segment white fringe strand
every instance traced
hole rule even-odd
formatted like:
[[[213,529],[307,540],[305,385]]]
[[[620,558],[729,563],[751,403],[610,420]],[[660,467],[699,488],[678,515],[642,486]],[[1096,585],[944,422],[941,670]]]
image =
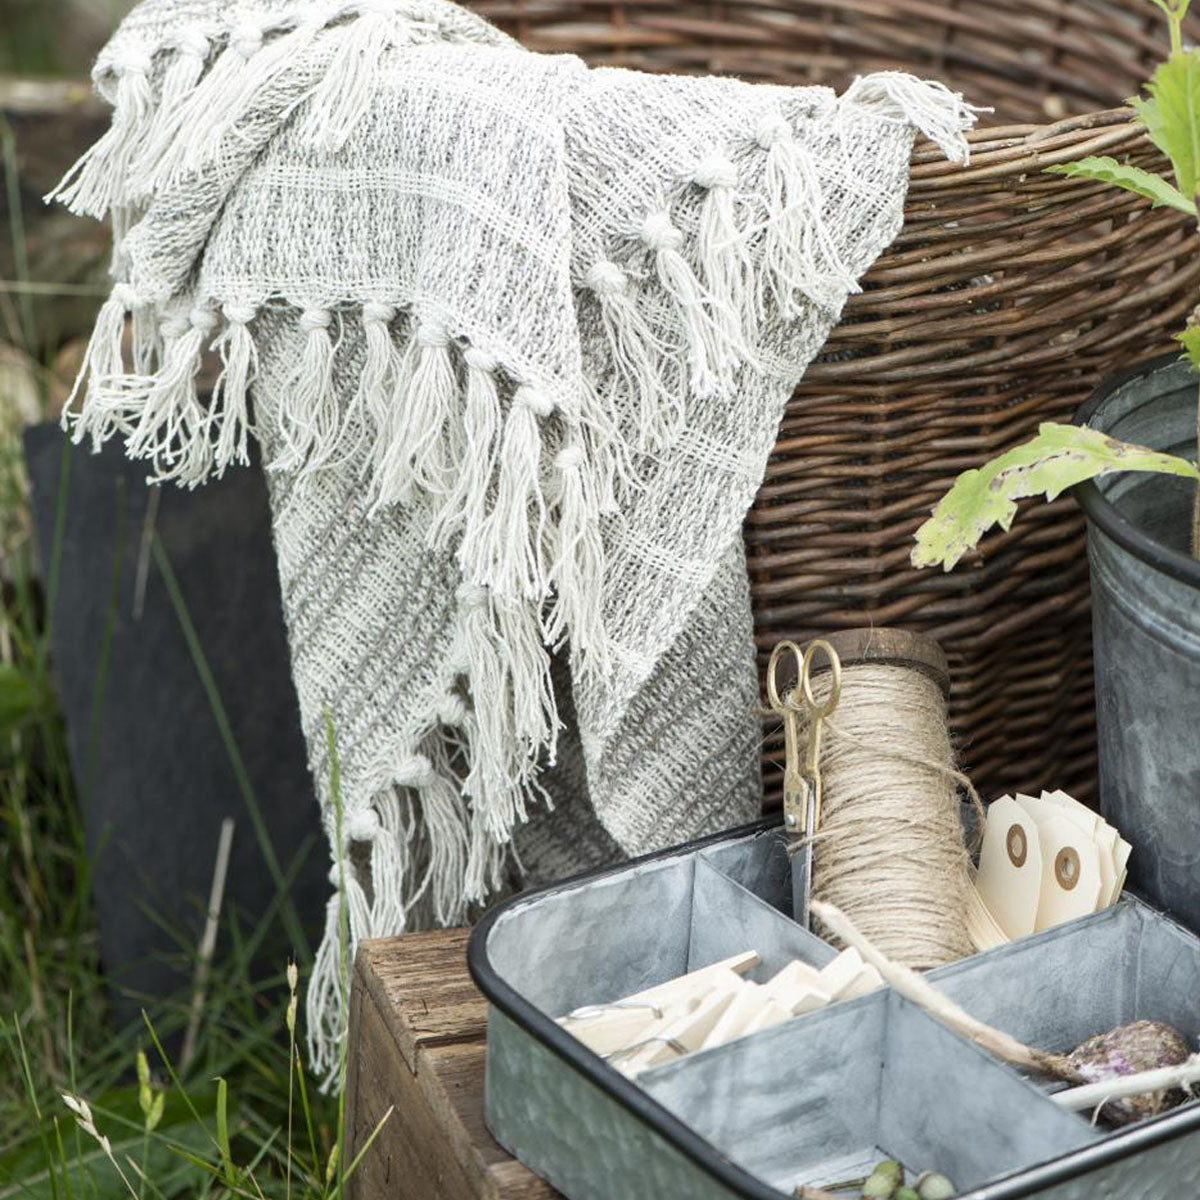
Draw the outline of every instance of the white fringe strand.
[[[606,674],[609,665],[601,602],[601,590],[594,582],[604,578],[604,550],[600,524],[602,503],[595,491],[595,479],[589,465],[582,432],[571,429],[554,459],[554,501],[556,516],[553,562],[549,574],[556,593],[545,628],[546,640],[559,646],[570,637],[570,643],[578,652],[580,666]]]
[[[516,389],[505,421],[501,444],[494,506],[479,541],[478,559],[469,565],[473,579],[488,586],[500,599],[541,603],[548,591],[544,546],[547,518],[547,509],[541,486],[542,441],[538,423],[553,414],[553,403],[534,388],[524,384]]]
[[[701,206],[697,238],[697,251],[701,274],[709,291],[737,314],[747,343],[755,336],[762,317],[755,287],[754,270],[746,233],[740,226],[737,213],[739,203],[737,169],[726,154],[714,150],[698,163],[692,175],[692,182],[706,193]]]
[[[269,468],[277,471],[300,470],[315,471],[331,459],[336,451],[340,426],[340,415],[333,377],[335,350],[330,331],[335,316],[330,310],[310,308],[301,312],[298,328],[305,334],[305,343],[292,386],[282,391],[277,414],[281,448]]]
[[[130,457],[150,459],[154,467],[153,482],[176,481],[191,488],[204,481],[212,466],[213,450],[209,436],[210,420],[197,394],[196,379],[204,347],[219,321],[215,312],[197,305],[188,315],[171,317],[162,323],[163,350],[161,367],[155,376],[143,381],[129,376],[124,382],[131,412],[139,413],[125,445]]]
[[[651,449],[659,449],[668,444],[677,431],[683,416],[682,398],[666,386],[663,377],[667,362],[675,352],[655,335],[642,313],[628,273],[616,263],[605,259],[592,264],[582,282],[597,300],[614,369],[626,393],[637,405],[635,441]]]
[[[105,441],[118,432],[128,432],[125,397],[119,389],[114,391],[114,384],[125,376],[124,343],[126,321],[137,303],[136,294],[128,284],[118,282],[98,313],[88,347],[61,415],[61,425],[77,445],[90,436],[93,452],[97,452]],[[81,391],[85,392],[82,408],[77,409],[74,404]]]
[[[844,113],[857,107],[865,108],[873,116],[916,127],[927,138],[935,144],[950,161],[964,165],[969,162],[969,146],[963,134],[975,125],[977,114],[993,110],[973,106],[939,81],[923,80],[904,72],[878,72],[867,76],[858,77],[840,98],[839,107]]]
[[[463,436],[458,457],[451,467],[451,485],[431,526],[430,541],[434,547],[445,548],[456,531],[462,531],[459,561],[469,563],[477,560],[486,529],[488,485],[496,468],[501,420],[500,401],[495,374],[498,367],[494,358],[471,346],[462,355],[466,371],[465,396],[462,423]]]
[[[219,478],[230,465],[249,465],[249,439],[253,432],[249,415],[249,387],[257,368],[257,352],[248,326],[257,314],[253,306],[225,305],[222,310],[227,322],[226,327],[213,344],[213,348],[220,354],[223,366],[214,387],[211,407],[212,419],[217,429],[213,461],[214,474]]]
[[[728,302],[706,292],[681,252],[684,242],[683,234],[672,222],[669,212],[651,213],[642,224],[640,238],[653,254],[659,281],[676,304],[687,346],[690,388],[701,399],[715,394],[728,384],[734,370],[749,354],[737,315]]]
[[[138,52],[126,47],[118,66],[112,124],[99,140],[82,155],[45,199],[59,201],[75,213],[101,218],[116,205],[124,201],[130,165],[147,134],[155,111],[155,99],[151,82],[152,60],[148,52]]]

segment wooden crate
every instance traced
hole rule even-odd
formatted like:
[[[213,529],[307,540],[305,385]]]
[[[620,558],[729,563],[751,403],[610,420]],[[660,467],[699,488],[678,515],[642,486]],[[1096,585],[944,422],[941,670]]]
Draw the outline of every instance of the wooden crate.
[[[359,948],[352,981],[347,1092],[347,1151],[352,1161],[390,1107],[393,1111],[349,1183],[349,1200],[553,1200],[560,1194],[504,1152],[488,1134],[483,1117],[486,1004],[469,979],[465,958],[468,930],[452,929],[365,941]]]

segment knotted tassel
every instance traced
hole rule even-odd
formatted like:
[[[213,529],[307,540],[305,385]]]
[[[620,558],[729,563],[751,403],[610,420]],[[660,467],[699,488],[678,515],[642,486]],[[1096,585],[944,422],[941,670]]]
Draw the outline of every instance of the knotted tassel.
[[[641,313],[628,275],[617,263],[600,259],[586,271],[583,283],[597,298],[613,366],[626,393],[636,405],[634,439],[639,446],[654,449],[663,447],[673,436],[683,418],[682,398],[667,387],[664,381],[666,365],[675,350],[659,339]]]
[[[841,262],[823,213],[824,200],[817,168],[806,148],[797,142],[790,126],[780,112],[769,112],[760,121],[755,140],[766,153],[763,184],[767,207],[763,255],[765,288],[772,296],[779,313],[789,321],[801,316],[802,309],[796,298],[797,292],[824,309],[838,310],[848,293],[858,289],[853,276]]]
[[[214,386],[211,410],[217,433],[213,464],[216,475],[219,479],[230,464],[249,465],[249,436],[251,432],[249,416],[248,393],[250,380],[257,370],[257,353],[248,326],[256,315],[255,307],[248,305],[226,304],[222,310],[227,322],[226,328],[213,346],[220,354],[224,366]]]
[[[121,384],[126,374],[123,347],[126,320],[137,304],[136,294],[129,284],[118,281],[98,313],[91,338],[70,394],[62,410],[61,425],[77,445],[90,436],[93,452],[98,451],[102,443],[117,432],[127,432],[127,391]],[[86,378],[88,384],[85,401],[79,411],[73,406]]]
[[[310,1066],[322,1079],[322,1088],[326,1089],[336,1080],[339,1064],[339,1050],[345,1035],[348,1013],[341,994],[342,924],[341,920],[343,896],[345,901],[348,931],[347,953],[352,962],[355,948],[360,940],[373,935],[371,907],[346,848],[331,867],[328,878],[335,891],[328,901],[323,936],[315,957],[306,999],[307,1031]]]
[[[321,81],[313,91],[302,127],[302,135],[323,151],[334,152],[340,150],[368,109],[376,90],[380,64],[384,52],[395,40],[399,28],[394,11],[363,12],[326,35],[336,38],[336,46]]]
[[[150,459],[155,467],[154,482],[176,480],[191,487],[203,481],[211,468],[213,451],[209,436],[209,417],[197,397],[196,380],[205,343],[217,325],[217,315],[204,307],[194,307],[187,318],[180,316],[170,318],[162,325],[163,347],[161,369],[147,383],[140,403],[141,415],[127,442],[129,456]]]
[[[645,218],[640,233],[641,239],[653,253],[659,280],[678,307],[686,344],[690,386],[699,398],[710,396],[728,383],[740,359],[748,355],[736,316],[729,306],[707,294],[682,254],[683,234],[672,222],[668,212],[660,211]]]
[[[843,114],[857,106],[868,109],[871,115],[895,122],[913,126],[938,146],[948,160],[965,165],[969,160],[969,146],[963,134],[974,126],[978,113],[993,111],[971,105],[941,82],[920,79],[908,73],[888,71],[858,77],[839,100],[839,113]]]
[[[133,166],[133,183],[143,195],[180,182],[188,175],[210,166],[219,154],[224,139],[236,133],[238,125],[261,92],[281,74],[295,71],[299,58],[325,21],[306,20],[290,33],[267,42],[267,36],[291,18],[241,13],[227,35],[227,44],[184,101],[157,125]]]
[[[74,164],[55,188],[45,198],[47,202],[57,199],[75,213],[101,218],[111,209],[125,203],[128,196],[129,166],[145,139],[155,112],[155,100],[151,80],[153,65],[150,52],[134,47],[125,47],[111,66],[116,78],[113,118],[109,128]]]
[[[217,152],[221,141],[236,119],[233,97],[250,71],[250,65],[263,50],[265,29],[262,23],[242,14],[237,25],[229,31],[227,45],[189,95],[159,122],[134,165],[135,187],[145,195],[179,181],[187,174],[210,161]]]
[[[604,551],[600,526],[601,500],[593,491],[594,483],[580,430],[572,429],[554,459],[554,502],[557,514],[551,580],[556,594],[545,629],[547,640],[556,645],[569,635],[572,647],[579,652],[581,665],[606,671],[608,666],[599,581],[604,578]]]
[[[331,458],[336,448],[340,421],[337,397],[333,385],[334,345],[329,332],[333,317],[330,311],[323,309],[305,309],[300,316],[299,327],[306,337],[299,366],[291,386],[281,393],[277,416],[282,449],[270,465],[273,470],[304,470],[306,474],[317,469]]]
[[[737,314],[744,337],[753,338],[761,318],[754,281],[754,272],[745,231],[739,228],[737,216],[737,169],[727,155],[713,150],[693,170],[692,182],[706,192],[700,211],[698,230],[698,258],[703,279],[710,293]]]
[[[464,562],[476,561],[486,526],[488,486],[496,465],[501,414],[495,375],[497,363],[491,356],[474,347],[469,347],[463,355],[466,372],[462,454],[451,470],[452,485],[430,529],[430,541],[433,546],[444,548],[457,530],[463,530],[461,556]]]
[[[462,435],[461,422],[451,421],[458,393],[458,382],[450,350],[451,338],[442,324],[426,321],[417,326],[416,336],[419,352],[409,388],[407,403],[410,415],[408,429],[412,441],[408,450],[412,480],[435,496],[445,495],[452,488],[454,471],[462,460],[463,450],[458,440]]]
[[[422,322],[396,369],[394,390],[383,450],[376,473],[377,496],[371,513],[389,504],[408,502],[414,486],[421,486],[435,496],[443,496],[452,486],[453,464],[462,456],[454,451],[454,436],[448,431],[458,386],[450,350],[450,336],[442,326],[433,322]]]
[[[408,864],[408,839],[384,824],[379,811],[397,808],[394,794],[387,798],[381,797],[366,807],[347,812],[345,826],[348,841],[369,850],[371,893],[369,921],[372,929],[392,935],[403,932],[406,924],[403,886]]]
[[[373,913],[377,928],[386,929],[393,933],[403,933],[407,924],[407,892],[412,886],[412,850],[416,827],[411,798],[407,793],[392,787],[376,796],[372,808],[378,822],[378,829],[373,833],[371,850]]]
[[[516,389],[505,423],[500,447],[495,503],[480,541],[477,561],[466,560],[470,578],[488,585],[499,598],[541,603],[548,591],[543,549],[547,512],[540,482],[542,443],[538,421],[550,417],[555,408],[548,396],[525,384]]]
[[[374,932],[370,904],[359,876],[357,867],[350,859],[347,848],[343,879],[346,897],[350,928],[350,946],[355,947],[360,939],[372,936]],[[340,873],[336,864],[331,870],[329,877],[331,883],[338,887]]]
[[[429,832],[416,813],[413,797],[420,797],[426,788],[431,786],[434,778],[433,765],[425,755],[404,752],[390,763],[391,784],[397,797],[401,797],[408,819],[406,826],[409,836],[409,860],[415,856],[419,834]],[[425,870],[419,881],[409,878],[404,885],[404,915],[414,911],[433,883],[433,857],[428,855]]]
[[[408,451],[410,439],[410,423],[412,415],[409,402],[412,380],[421,351],[415,337],[409,338],[402,351],[396,351],[391,374],[391,390],[385,403],[375,411],[376,433],[371,459],[373,501],[368,514],[373,517],[383,508],[393,504],[407,502],[411,496],[413,483]]]
[[[192,95],[203,73],[213,47],[204,29],[189,24],[180,29],[172,43],[173,55],[162,76],[162,84],[157,109],[137,154],[130,165],[130,193],[140,200],[150,195],[147,179],[147,168],[157,168],[161,156],[177,132],[180,111]]]
[[[360,474],[365,477],[382,459],[389,422],[394,380],[400,360],[400,354],[392,338],[391,325],[396,316],[396,309],[391,305],[368,301],[363,307],[364,360],[357,387],[344,415],[337,464],[363,459]],[[365,457],[360,453],[366,443],[371,443],[372,450]]]

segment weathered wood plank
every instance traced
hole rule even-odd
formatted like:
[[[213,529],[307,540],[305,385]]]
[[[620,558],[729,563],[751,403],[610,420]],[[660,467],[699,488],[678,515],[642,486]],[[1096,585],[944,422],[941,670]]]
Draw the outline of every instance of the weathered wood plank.
[[[410,1070],[414,1070],[417,1047],[486,1037],[486,1004],[469,979],[464,961],[469,930],[455,928],[365,941],[360,947],[355,971],[370,991]]]
[[[347,1101],[348,1155],[355,1156],[387,1112],[392,1111],[350,1183],[350,1200],[554,1200],[559,1193],[510,1157],[490,1138],[483,1117],[486,1005],[469,980],[465,962],[466,930],[449,930],[366,942],[359,949],[352,986]]]

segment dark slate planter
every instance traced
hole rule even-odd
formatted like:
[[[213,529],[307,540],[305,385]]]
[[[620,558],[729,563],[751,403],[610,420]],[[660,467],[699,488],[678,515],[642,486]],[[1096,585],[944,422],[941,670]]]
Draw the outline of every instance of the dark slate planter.
[[[235,829],[224,911],[225,929],[235,913],[245,934],[265,917],[271,930],[255,961],[258,973],[281,973],[294,946],[273,909],[277,890],[212,707],[163,576],[151,558],[139,606],[139,567],[150,499],[145,463],[130,463],[115,445],[96,456],[67,445],[56,425],[30,428],[25,441],[38,546],[44,570],[51,561],[60,494],[65,498],[51,645],[90,853],[103,961],[119,1016],[135,1018],[146,997],[163,997],[187,987],[204,917],[223,817],[233,817]],[[327,897],[328,858],[305,754],[288,660],[264,479],[255,467],[188,493],[171,485],[161,490],[155,527],[178,583],[281,869],[292,874],[291,900],[314,946]],[[229,947],[222,934],[218,957]]]
[[[1200,563],[1188,554],[1193,490],[1192,482],[1160,475],[1127,473],[1080,486],[1075,493],[1088,518],[1088,550],[1092,581],[1101,810],[1133,845],[1129,882],[1193,927],[1200,926]],[[1188,364],[1169,354],[1106,382],[1081,410],[1077,420],[1120,439],[1195,458],[1197,378]]]

